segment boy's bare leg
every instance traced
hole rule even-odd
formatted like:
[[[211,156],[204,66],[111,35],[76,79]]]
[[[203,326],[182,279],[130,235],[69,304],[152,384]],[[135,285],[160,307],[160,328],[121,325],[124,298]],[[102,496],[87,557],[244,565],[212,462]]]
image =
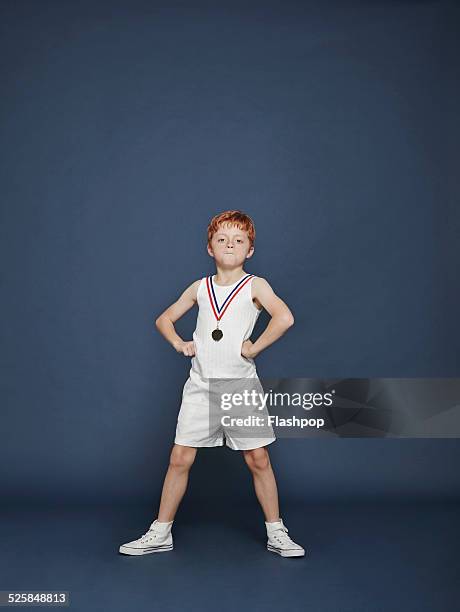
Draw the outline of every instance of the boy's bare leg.
[[[174,444],[170,457],[170,461],[163,486],[158,517],[158,522],[168,522],[173,521],[178,507],[186,491],[190,469],[195,459],[197,448]]]
[[[271,465],[268,450],[264,447],[243,451],[245,460],[252,474],[253,478],[256,495],[264,513],[266,522],[274,522],[279,520],[279,507],[277,487],[275,477]]]

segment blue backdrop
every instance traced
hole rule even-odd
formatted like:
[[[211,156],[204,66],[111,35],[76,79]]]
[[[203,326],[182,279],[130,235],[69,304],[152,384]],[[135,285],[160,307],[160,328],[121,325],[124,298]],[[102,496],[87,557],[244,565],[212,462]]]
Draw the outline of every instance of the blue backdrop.
[[[294,311],[296,326],[257,358],[258,374],[267,377],[419,377],[459,375],[459,288],[456,267],[459,255],[458,173],[454,166],[460,133],[456,102],[460,86],[454,75],[459,42],[452,24],[460,13],[452,4],[407,2],[378,3],[224,2],[1,2],[2,94],[0,102],[3,147],[1,170],[2,200],[2,430],[0,487],[4,501],[158,501],[190,359],[176,353],[155,330],[154,319],[193,281],[215,270],[206,250],[206,227],[212,215],[232,207],[244,210],[256,221],[256,252],[245,269],[265,278]],[[277,441],[270,449],[283,500],[418,498],[459,499],[459,471],[446,469],[460,461],[459,440],[306,439]],[[193,505],[203,498],[219,507],[219,493],[237,503],[255,496],[241,454],[221,448],[200,450],[185,503]],[[182,338],[191,339],[196,316],[195,309],[177,323]],[[269,320],[262,314],[252,338],[256,338]]]

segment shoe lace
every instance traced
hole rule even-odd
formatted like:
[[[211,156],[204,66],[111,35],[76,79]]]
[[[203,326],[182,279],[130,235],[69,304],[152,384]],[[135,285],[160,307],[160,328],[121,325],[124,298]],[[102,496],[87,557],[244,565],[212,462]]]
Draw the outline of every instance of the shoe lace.
[[[144,543],[151,540],[157,538],[158,534],[154,528],[149,528],[149,530],[140,537],[139,540],[142,543]]]
[[[295,544],[288,534],[288,529],[283,524],[283,526],[277,529],[273,532],[272,533],[272,537],[273,539],[279,541],[277,542],[281,544],[285,544],[294,545]]]

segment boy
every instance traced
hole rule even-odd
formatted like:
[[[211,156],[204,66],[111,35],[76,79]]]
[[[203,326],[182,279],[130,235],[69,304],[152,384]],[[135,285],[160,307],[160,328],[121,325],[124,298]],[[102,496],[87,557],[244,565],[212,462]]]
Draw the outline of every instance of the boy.
[[[148,531],[138,539],[120,546],[119,553],[136,555],[173,550],[172,523],[187,486],[189,471],[195,458],[198,447],[223,446],[224,440],[221,429],[211,427],[209,409],[209,379],[258,379],[254,359],[262,351],[284,334],[294,323],[293,315],[286,304],[275,294],[266,280],[244,272],[243,265],[254,253],[255,227],[250,217],[237,209],[216,215],[208,226],[208,254],[214,258],[217,271],[216,275],[202,278],[191,284],[176,301],[157,318],[156,327],[177,352],[192,358],[189,377],[184,386],[181,407],[179,412],[174,443],[162,491],[158,516],[151,524]],[[288,531],[279,515],[277,487],[266,446],[276,439],[271,428],[265,437],[245,437],[234,428],[225,431],[226,444],[233,450],[241,450],[253,477],[256,495],[264,513],[268,539],[267,549],[284,557],[304,556],[305,550],[288,536]],[[197,324],[192,341],[183,341],[175,331],[174,323],[197,303],[199,308]],[[249,339],[262,308],[266,308],[272,319],[254,344]]]

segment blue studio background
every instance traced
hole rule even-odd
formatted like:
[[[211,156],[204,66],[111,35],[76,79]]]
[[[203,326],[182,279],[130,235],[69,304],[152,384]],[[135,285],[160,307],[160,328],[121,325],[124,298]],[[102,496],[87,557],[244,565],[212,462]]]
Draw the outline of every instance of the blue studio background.
[[[438,377],[459,375],[459,288],[456,270],[459,254],[458,173],[455,166],[459,135],[459,8],[454,3],[410,1],[302,2],[289,1],[207,2],[1,0],[0,15],[3,92],[0,101],[3,148],[0,168],[2,199],[2,443],[0,449],[2,507],[19,531],[21,513],[34,506],[51,532],[63,517],[58,508],[136,506],[111,522],[109,554],[115,558],[117,545],[144,532],[156,511],[190,359],[176,353],[155,329],[154,320],[193,281],[215,270],[206,250],[206,227],[212,216],[226,209],[242,209],[256,224],[256,251],[245,270],[266,278],[295,314],[296,325],[256,359],[260,377]],[[270,449],[281,496],[281,510],[300,526],[315,505],[385,502],[458,502],[460,446],[457,439],[279,439]],[[235,525],[251,516],[246,530],[264,525],[241,454],[223,448],[199,450],[177,524],[194,515]],[[91,581],[78,573],[37,574],[38,561],[29,550],[17,564],[4,558],[9,588],[64,588],[79,574],[73,608],[90,609]],[[194,309],[176,324],[179,335],[190,340],[197,314]],[[341,610],[370,609],[344,587]],[[322,610],[335,609],[334,594],[317,580]],[[299,586],[290,608],[300,607],[304,595]],[[99,602],[116,608],[116,603],[108,590]],[[269,321],[265,313],[258,321],[253,340]],[[423,604],[410,598],[405,609],[424,610]],[[430,601],[444,604],[445,584]],[[91,530],[80,527],[82,542]]]

